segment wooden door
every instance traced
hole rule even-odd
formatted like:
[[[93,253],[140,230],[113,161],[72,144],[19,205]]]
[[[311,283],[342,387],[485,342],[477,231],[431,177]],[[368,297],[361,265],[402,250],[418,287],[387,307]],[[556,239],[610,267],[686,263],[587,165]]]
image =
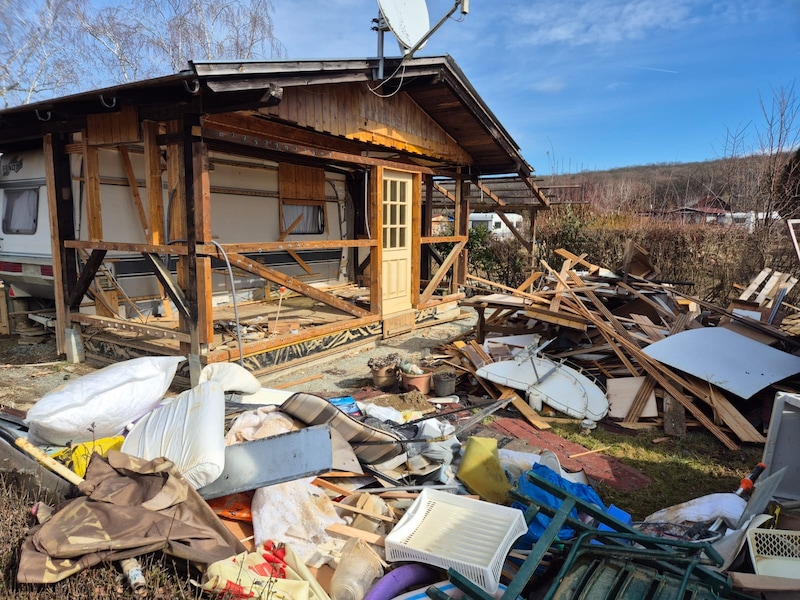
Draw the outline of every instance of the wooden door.
[[[383,314],[387,315],[411,310],[412,248],[412,236],[411,227],[412,219],[413,177],[411,173],[406,173],[385,169],[383,173],[382,188],[382,261],[381,280]]]

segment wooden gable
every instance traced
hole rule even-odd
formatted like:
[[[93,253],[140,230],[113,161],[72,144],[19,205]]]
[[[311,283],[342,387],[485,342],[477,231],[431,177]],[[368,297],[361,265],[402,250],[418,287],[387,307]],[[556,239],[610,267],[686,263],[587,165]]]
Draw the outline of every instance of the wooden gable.
[[[405,93],[381,96],[371,90],[364,84],[330,84],[324,85],[285,88],[281,103],[275,107],[263,108],[259,111],[284,121],[321,132],[435,159],[469,165],[473,163],[473,159],[426,113]]]

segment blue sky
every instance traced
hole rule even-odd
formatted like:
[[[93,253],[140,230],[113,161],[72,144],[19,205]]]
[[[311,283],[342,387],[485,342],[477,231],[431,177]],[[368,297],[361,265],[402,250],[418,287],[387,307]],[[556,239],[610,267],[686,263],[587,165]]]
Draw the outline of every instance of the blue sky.
[[[451,55],[540,175],[659,163],[703,161],[729,155],[725,142],[728,133],[745,133],[739,151],[756,152],[758,129],[765,126],[760,100],[771,103],[775,91],[793,86],[796,97],[800,93],[800,0],[469,0],[469,13],[459,22],[448,20],[417,55]],[[275,33],[285,46],[288,58],[361,58],[377,56],[377,34],[370,29],[378,11],[376,0],[275,0]],[[454,5],[452,0],[427,0],[430,23],[435,24]],[[395,41],[389,33],[385,39],[387,57],[400,55]],[[413,5],[422,0],[403,0]]]

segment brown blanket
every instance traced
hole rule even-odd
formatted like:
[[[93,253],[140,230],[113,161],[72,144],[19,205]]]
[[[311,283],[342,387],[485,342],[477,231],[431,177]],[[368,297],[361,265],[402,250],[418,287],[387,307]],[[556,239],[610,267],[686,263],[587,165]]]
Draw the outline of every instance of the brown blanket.
[[[198,493],[185,481],[171,462],[163,458],[147,461],[116,451],[110,451],[107,458],[95,455],[89,464],[85,481],[79,488],[86,495],[66,502],[45,522],[32,528],[23,543],[17,579],[23,583],[53,583],[101,562],[131,558],[159,550],[192,563],[202,570],[209,564],[242,552],[246,549],[225,527]]]

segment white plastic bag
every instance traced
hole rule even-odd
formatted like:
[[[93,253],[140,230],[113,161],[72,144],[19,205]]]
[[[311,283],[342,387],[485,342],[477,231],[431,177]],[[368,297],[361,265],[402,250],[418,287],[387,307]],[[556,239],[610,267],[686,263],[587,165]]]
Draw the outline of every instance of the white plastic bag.
[[[238,392],[249,395],[257,393],[261,388],[261,384],[252,374],[239,364],[226,362],[224,363],[214,363],[206,365],[201,371],[199,378],[199,384],[208,381],[215,381],[222,385],[224,392]]]
[[[197,489],[211,483],[219,477],[225,465],[225,441],[224,437],[225,401],[223,388],[219,383],[211,381],[200,384],[158,407],[135,424],[123,443],[121,451],[148,460],[161,457],[171,460],[190,485]]]
[[[186,358],[170,356],[166,357],[142,357],[114,364],[71,381],[45,395],[28,411],[26,421],[32,443],[46,443],[64,446],[74,443],[81,443],[121,434],[127,425],[151,411],[162,399],[173,379],[178,366]]]

